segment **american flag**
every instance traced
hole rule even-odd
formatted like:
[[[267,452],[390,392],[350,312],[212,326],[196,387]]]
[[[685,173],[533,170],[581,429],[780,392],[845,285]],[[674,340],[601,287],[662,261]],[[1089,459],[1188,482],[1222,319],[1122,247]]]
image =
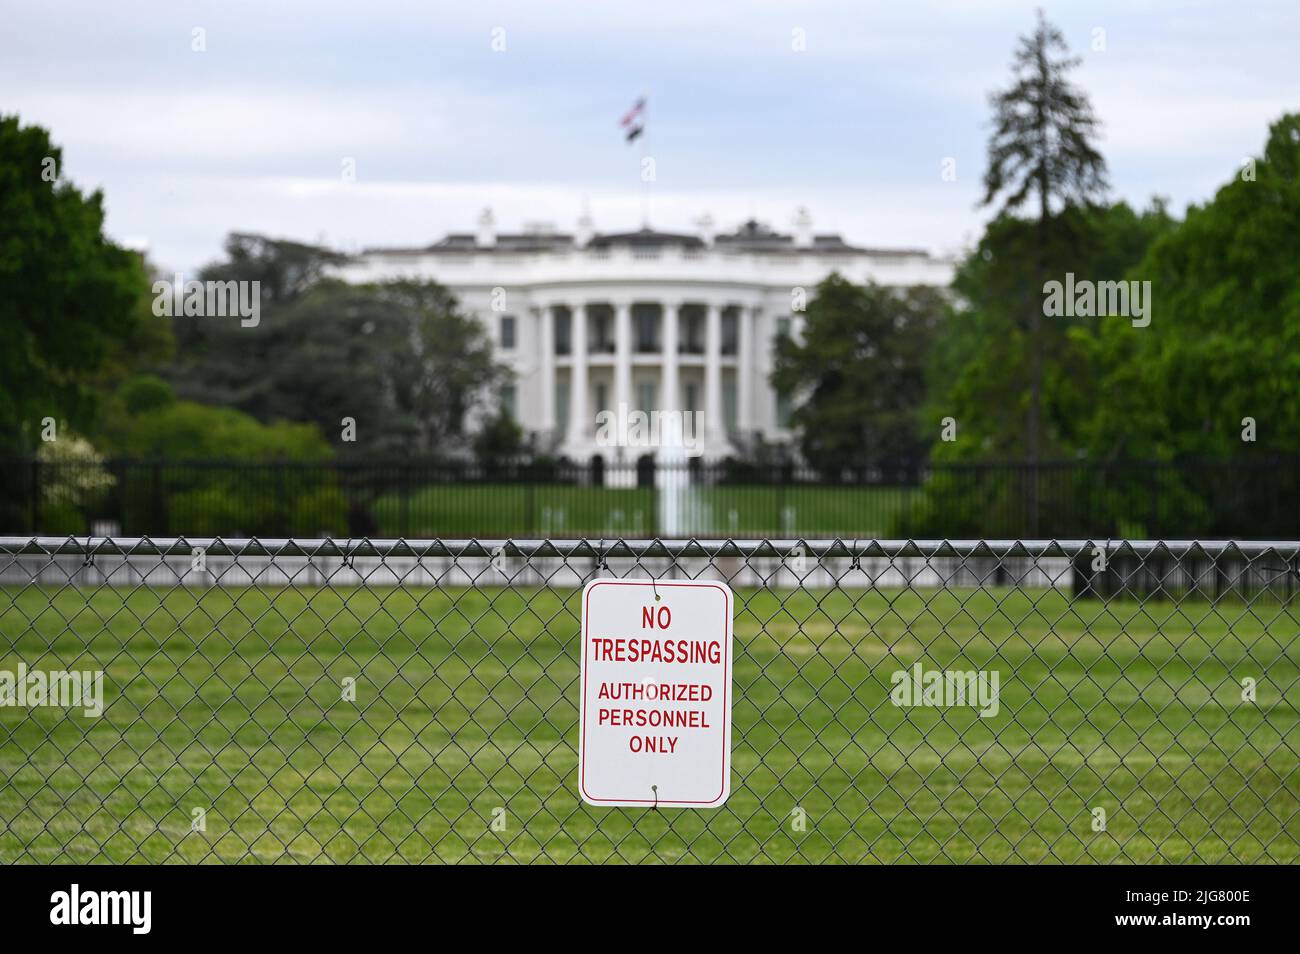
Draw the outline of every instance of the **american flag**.
[[[630,143],[640,136],[644,131],[644,115],[646,104],[645,98],[638,98],[632,107],[621,120],[620,125],[625,131],[625,141]]]

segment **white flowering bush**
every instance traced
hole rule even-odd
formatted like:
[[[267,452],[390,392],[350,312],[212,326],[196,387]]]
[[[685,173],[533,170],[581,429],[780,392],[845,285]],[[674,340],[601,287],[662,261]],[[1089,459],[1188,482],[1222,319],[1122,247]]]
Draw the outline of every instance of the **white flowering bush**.
[[[115,484],[116,479],[104,466],[104,459],[86,438],[70,435],[42,444],[38,452],[38,458],[42,468],[42,495],[45,503],[55,507],[83,507]]]

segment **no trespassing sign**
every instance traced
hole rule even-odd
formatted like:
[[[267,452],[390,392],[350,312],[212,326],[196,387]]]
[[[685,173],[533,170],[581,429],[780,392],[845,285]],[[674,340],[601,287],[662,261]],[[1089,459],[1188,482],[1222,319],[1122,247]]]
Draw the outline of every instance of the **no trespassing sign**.
[[[582,592],[580,699],[579,789],[583,800],[594,806],[715,808],[726,801],[730,788],[733,594],[725,584],[714,581],[653,581],[600,579],[589,582]]]

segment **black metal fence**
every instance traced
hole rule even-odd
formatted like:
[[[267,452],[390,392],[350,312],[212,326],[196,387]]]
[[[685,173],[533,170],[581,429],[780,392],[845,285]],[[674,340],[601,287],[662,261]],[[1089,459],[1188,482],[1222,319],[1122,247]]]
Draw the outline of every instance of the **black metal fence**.
[[[1204,537],[1263,540],[1300,537],[1300,461],[1291,457],[1229,462],[875,464],[829,474],[790,464],[755,465],[731,461],[664,466],[648,458],[622,465],[536,461],[484,465],[410,460],[359,463],[129,460],[51,462],[29,458],[0,461],[0,532],[87,535],[455,537],[767,538],[771,537],[1100,538]]]

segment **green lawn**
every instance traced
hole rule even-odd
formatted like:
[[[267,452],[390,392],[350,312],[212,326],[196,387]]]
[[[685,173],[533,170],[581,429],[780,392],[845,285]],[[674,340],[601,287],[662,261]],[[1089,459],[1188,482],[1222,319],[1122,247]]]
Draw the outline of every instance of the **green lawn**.
[[[390,589],[0,590],[0,667],[105,668],[108,709],[99,721],[50,709],[0,709],[0,861],[628,860],[1063,861],[1300,861],[1299,627],[1294,609],[1274,603],[1071,603],[1047,590],[743,591],[737,593],[733,782],[731,800],[715,811],[598,809],[581,804],[576,791],[577,591]],[[966,709],[900,709],[888,702],[889,674],[920,660],[929,668],[983,668],[1001,671],[1001,713],[985,720]],[[1258,701],[1242,703],[1240,679],[1257,679]],[[357,678],[357,703],[339,699],[344,677]],[[189,831],[194,808],[206,810],[207,832]],[[1107,831],[1092,831],[1094,808],[1106,809]],[[791,830],[794,810],[807,813],[806,831]],[[491,830],[495,809],[504,809],[505,831]]]
[[[395,493],[380,498],[372,509],[383,537],[457,538],[606,537],[646,538],[665,533],[653,489],[513,484],[452,484],[423,487],[404,500]],[[775,536],[794,537],[889,537],[895,516],[920,494],[918,489],[881,487],[765,486],[721,486],[689,488],[681,509],[683,522],[678,535],[715,538]]]
[[[484,484],[431,485],[415,492],[404,502],[398,493],[381,497],[372,508],[382,536],[393,538],[522,538],[537,537],[572,538],[605,534],[612,537],[644,538],[654,535],[655,510],[654,493],[650,489],[586,487],[568,484]]]

